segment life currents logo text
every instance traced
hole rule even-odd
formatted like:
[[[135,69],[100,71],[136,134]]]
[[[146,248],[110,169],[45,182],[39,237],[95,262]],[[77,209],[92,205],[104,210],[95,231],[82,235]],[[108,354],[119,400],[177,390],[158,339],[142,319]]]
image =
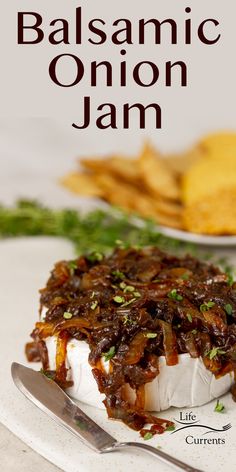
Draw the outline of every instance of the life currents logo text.
[[[203,420],[199,418],[191,411],[184,412],[180,410],[179,414],[179,418],[175,418],[176,425],[176,429],[171,433],[174,434],[182,432],[186,433],[184,438],[187,445],[223,445],[226,443],[226,439],[224,433],[233,427],[230,423],[224,424],[220,427],[216,427],[213,425],[207,423]]]

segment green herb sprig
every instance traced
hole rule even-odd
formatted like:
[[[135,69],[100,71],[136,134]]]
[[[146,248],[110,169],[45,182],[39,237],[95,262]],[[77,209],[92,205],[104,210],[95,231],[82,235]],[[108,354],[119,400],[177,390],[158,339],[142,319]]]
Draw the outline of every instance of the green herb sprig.
[[[200,305],[200,310],[202,313],[207,311],[213,307],[214,305],[215,307],[215,302],[211,301],[207,302],[206,302]]]
[[[214,411],[219,413],[223,413],[225,411],[225,407],[223,403],[221,403],[218,399],[215,407],[214,410]]]
[[[208,356],[210,360],[213,360],[216,356],[220,355],[224,355],[226,352],[220,348],[218,347],[214,347],[214,348],[207,352],[206,355],[207,356]]]
[[[231,316],[233,312],[233,308],[231,304],[229,303],[225,305],[224,308],[226,313],[230,316]]]
[[[148,339],[153,339],[157,337],[157,333],[153,333],[149,332],[151,333],[147,333],[146,336]]]
[[[75,246],[76,254],[88,254],[92,262],[102,260],[103,255],[117,247],[117,241],[125,241],[125,247],[141,247],[151,245],[157,246],[164,250],[176,253],[176,251],[183,252],[181,250],[193,252],[195,246],[161,235],[158,231],[158,227],[156,223],[150,220],[141,218],[137,216],[132,217],[123,211],[115,207],[110,210],[96,210],[84,215],[73,209],[63,209],[57,210],[48,208],[35,201],[27,200],[19,200],[14,207],[8,207],[0,206],[0,237],[35,236],[41,235],[61,237],[70,240]],[[113,274],[122,280],[125,275],[117,272]],[[74,263],[70,270],[75,270]]]
[[[108,352],[104,353],[103,352],[103,356],[106,362],[113,358],[115,355],[115,346],[112,346],[109,350]]]
[[[167,426],[167,427],[165,431],[174,431],[176,429],[175,425],[171,425]]]
[[[168,297],[173,300],[180,301],[184,300],[183,299],[183,296],[179,294],[178,295],[177,289],[173,289],[168,293]]]
[[[143,437],[144,440],[149,440],[153,438],[153,434],[150,432],[149,432],[145,433],[145,435]]]

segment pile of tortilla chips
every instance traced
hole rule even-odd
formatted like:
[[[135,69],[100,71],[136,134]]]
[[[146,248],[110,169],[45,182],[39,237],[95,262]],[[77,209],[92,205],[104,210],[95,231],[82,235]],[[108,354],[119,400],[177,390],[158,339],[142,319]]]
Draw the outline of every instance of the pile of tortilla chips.
[[[236,133],[221,133],[207,136],[198,145],[201,156],[183,177],[182,186],[182,197],[184,205],[183,222],[186,229],[193,232],[198,233],[216,235],[236,235]]]
[[[153,219],[160,225],[190,231],[196,233],[217,235],[236,234],[236,133],[220,133],[207,136],[191,149],[182,154],[162,155],[150,145],[146,143],[138,156],[130,159],[126,156],[114,155],[103,158],[86,158],[79,161],[81,169],[68,175],[62,179],[62,184],[76,194],[100,198],[114,205],[136,214]]]

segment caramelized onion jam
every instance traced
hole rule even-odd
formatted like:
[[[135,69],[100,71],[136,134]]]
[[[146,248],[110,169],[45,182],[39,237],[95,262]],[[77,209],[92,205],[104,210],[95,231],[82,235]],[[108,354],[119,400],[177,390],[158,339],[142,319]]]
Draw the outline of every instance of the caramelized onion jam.
[[[189,256],[179,258],[165,253],[154,247],[142,249],[117,249],[108,257],[96,253],[88,257],[81,257],[73,261],[62,261],[56,264],[45,288],[41,290],[40,304],[46,311],[45,319],[37,323],[31,335],[34,341],[26,346],[28,361],[41,360],[45,372],[49,369],[45,339],[50,336],[57,336],[56,371],[50,374],[64,388],[69,386],[66,364],[67,343],[71,338],[86,341],[90,347],[89,361],[100,392],[106,395],[104,402],[109,417],[120,420],[133,429],[145,432],[144,426],[150,424],[152,434],[159,434],[173,426],[172,422],[155,417],[144,410],[145,402],[145,384],[152,381],[159,374],[159,356],[165,356],[167,365],[172,366],[178,364],[178,354],[187,353],[194,358],[201,357],[206,368],[218,378],[231,371],[236,372],[236,284],[229,280],[227,275],[218,268]],[[136,393],[136,404],[130,404],[126,396],[126,387],[127,383]],[[103,367],[102,358],[110,361],[109,373]],[[235,400],[236,389],[233,385],[232,393]]]

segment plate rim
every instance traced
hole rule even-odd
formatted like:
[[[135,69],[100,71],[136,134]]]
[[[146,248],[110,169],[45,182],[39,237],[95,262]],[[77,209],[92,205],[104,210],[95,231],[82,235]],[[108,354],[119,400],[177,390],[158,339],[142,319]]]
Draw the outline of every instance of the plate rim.
[[[231,247],[236,246],[236,235],[228,236],[216,236],[204,235],[185,231],[160,225],[158,228],[159,232],[164,235],[174,239],[178,239],[186,242],[209,246],[218,246]]]

